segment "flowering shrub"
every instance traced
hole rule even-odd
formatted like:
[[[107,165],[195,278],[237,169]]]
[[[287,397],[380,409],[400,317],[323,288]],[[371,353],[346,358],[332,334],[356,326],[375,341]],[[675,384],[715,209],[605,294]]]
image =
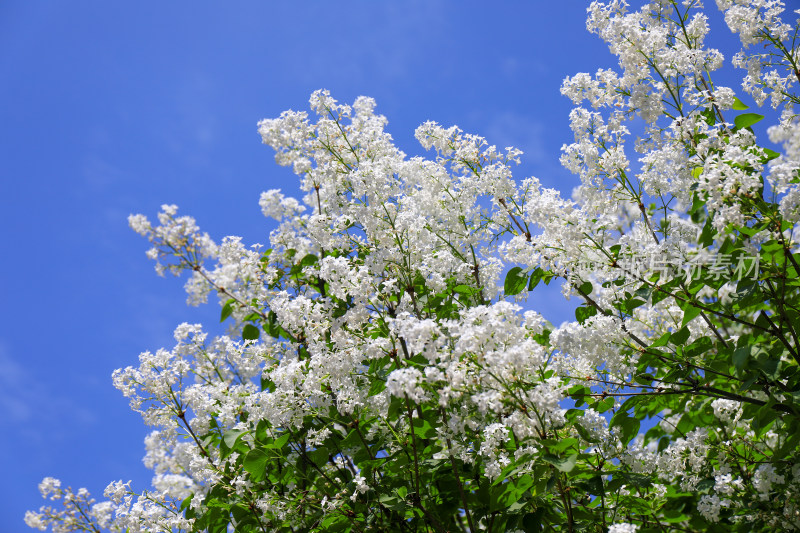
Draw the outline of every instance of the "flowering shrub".
[[[217,244],[174,206],[163,206],[156,225],[140,214],[130,217],[131,227],[150,241],[159,272],[191,273],[186,287],[193,304],[217,295],[230,335],[210,339],[200,325],[181,324],[175,331],[176,347],[140,355],[140,366],[116,371],[114,382],[153,428],[144,462],[155,471],[152,490],[136,493],[122,481],[109,484],[102,504],[49,478],[40,486],[44,495],[65,505],[26,515],[28,526],[57,531],[389,531],[788,531],[800,529],[800,277],[797,224],[800,214],[800,128],[793,112],[800,54],[796,27],[783,23],[782,4],[775,0],[717,0],[729,27],[742,38],[733,64],[747,69],[742,88],[759,105],[767,101],[782,114],[768,136],[784,147],[780,153],[759,145],[751,127],[764,117],[749,111],[731,88],[715,85],[711,75],[724,64],[722,53],[703,45],[709,28],[699,1],[659,0],[631,12],[623,0],[590,5],[587,24],[619,58],[619,69],[577,75],[564,81],[562,92],[578,105],[569,117],[576,139],[563,149],[562,163],[582,179],[571,200],[531,178],[516,183],[510,171],[521,152],[489,146],[483,138],[428,122],[415,135],[433,158],[408,157],[395,147],[369,97],[344,106],[322,90],[311,95],[311,114],[289,111],[258,126],[280,165],[292,166],[306,195],[301,202],[272,189],[261,196],[263,213],[280,221],[265,252],[229,236]],[[556,326],[520,304],[528,292],[559,279],[566,295],[581,298],[575,321]],[[629,127],[642,131],[634,144],[639,164],[630,164]]]

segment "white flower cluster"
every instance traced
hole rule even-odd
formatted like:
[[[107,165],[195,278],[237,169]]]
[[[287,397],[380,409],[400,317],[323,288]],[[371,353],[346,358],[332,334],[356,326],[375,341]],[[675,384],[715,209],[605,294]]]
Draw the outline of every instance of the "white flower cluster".
[[[725,20],[731,31],[739,35],[743,48],[733,58],[734,65],[748,70],[741,87],[761,106],[769,96],[773,107],[777,108],[786,101],[788,92],[797,80],[795,63],[797,56],[794,51],[783,46],[778,46],[783,55],[776,60],[776,53],[754,51],[749,47],[765,43],[781,43],[789,38],[793,28],[783,20],[784,3],[778,0],[754,0],[746,2],[731,0],[717,0],[717,5],[725,14]]]
[[[757,234],[750,217],[767,171],[774,198],[787,222],[800,220],[800,123],[788,107],[770,138],[785,145],[785,153],[768,164],[773,154],[758,145],[749,127],[735,127],[722,114],[739,108],[732,89],[712,84],[709,74],[722,66],[722,53],[704,44],[710,27],[698,1],[650,1],[637,12],[622,0],[591,3],[586,27],[600,36],[619,59],[619,71],[585,72],[563,81],[562,92],[577,105],[569,116],[575,142],[563,146],[562,164],[582,179],[569,200],[532,177],[516,184],[510,172],[520,150],[492,146],[483,138],[427,121],[415,131],[434,158],[407,157],[385,132],[386,118],[374,112],[375,101],[361,96],[350,107],[317,90],[307,112],[286,112],[257,126],[264,142],[299,176],[303,199],[269,189],[258,201],[264,215],[278,220],[267,251],[245,246],[237,236],[215,243],[173,205],[164,205],[155,225],[142,215],[130,216],[130,226],[150,242],[158,272],[192,272],[186,288],[191,304],[217,293],[224,318],[230,317],[230,335],[209,338],[200,325],[181,324],[175,331],[176,346],[139,355],[139,365],[115,371],[114,383],[154,430],[147,438],[145,464],[154,471],[153,491],[137,494],[121,482],[111,483],[99,504],[47,477],[40,486],[43,496],[65,503],[63,512],[47,507],[26,516],[26,524],[43,530],[181,531],[194,527],[191,517],[209,510],[204,498],[223,492],[266,531],[272,517],[304,531],[301,518],[309,508],[329,517],[343,516],[373,496],[382,483],[380,470],[355,467],[357,439],[372,461],[402,455],[419,470],[416,446],[455,472],[458,462],[497,485],[513,463],[515,480],[537,484],[537,497],[557,486],[569,515],[570,494],[562,483],[578,459],[583,472],[596,471],[591,483],[619,483],[616,472],[648,477],[654,484],[636,488],[632,482],[617,489],[622,502],[645,492],[658,503],[677,492],[707,491],[696,498],[698,513],[708,522],[718,522],[756,500],[766,505],[778,494],[788,500],[800,496],[795,464],[731,465],[743,454],[764,458],[786,443],[773,429],[751,428],[745,406],[768,406],[769,388],[724,392],[708,384],[716,376],[740,383],[726,365],[704,365],[722,352],[745,353],[746,325],[759,321],[747,309],[728,312],[711,306],[742,301],[720,234],[737,225]],[[783,103],[793,83],[783,61],[794,57],[777,0],[717,0],[729,24],[745,45],[769,43],[788,54],[775,71],[760,53],[736,57],[748,70],[745,87],[758,101],[771,94],[774,106]],[[325,482],[318,486],[285,485],[259,477],[266,469],[255,442],[291,437],[290,462],[307,461]],[[539,313],[522,306],[529,285],[557,277],[566,295],[581,298],[576,320],[554,327]],[[663,421],[640,434],[626,423],[624,398],[658,397]],[[688,278],[689,287],[666,263],[691,256],[720,267]],[[613,510],[607,531],[636,533],[640,520]],[[753,275],[745,281],[759,282],[758,245],[770,238],[754,234],[747,244]],[[778,235],[795,251],[798,234],[779,225]],[[415,514],[427,516],[419,495],[390,497],[417,505]],[[654,272],[637,272],[628,259],[665,267]],[[691,422],[683,411],[692,411],[713,429]],[[598,505],[596,496],[579,501],[587,510]],[[326,445],[342,436],[342,450]],[[631,152],[631,131],[641,131]]]
[[[619,523],[613,524],[608,528],[608,533],[636,533],[639,527],[638,525],[627,523]]]

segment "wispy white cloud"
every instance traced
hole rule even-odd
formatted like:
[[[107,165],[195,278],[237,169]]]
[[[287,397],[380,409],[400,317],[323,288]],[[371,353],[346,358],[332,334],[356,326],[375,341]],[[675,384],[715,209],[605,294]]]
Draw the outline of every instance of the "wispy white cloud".
[[[473,124],[482,121],[486,124],[480,131],[489,143],[502,149],[511,146],[523,151],[520,168],[513,171],[516,178],[533,175],[539,179],[545,187],[555,187],[563,192],[568,191],[578,183],[576,178],[569,173],[560,163],[560,145],[551,138],[546,123],[524,114],[508,112],[498,112],[487,117],[482,111],[480,116],[473,117]]]
[[[78,405],[72,400],[47,387],[44,381],[12,355],[5,342],[0,339],[0,410],[19,428],[28,431],[37,427],[45,427],[55,419],[65,419],[83,425],[91,425],[97,422],[96,416],[88,409]]]
[[[376,80],[382,83],[391,83],[411,79],[418,74],[418,64],[426,58],[439,57],[445,58],[444,41],[452,33],[445,3],[432,1],[399,2],[377,2],[361,5],[346,14],[347,24],[341,28],[341,38],[326,29],[332,22],[326,18],[307,21],[307,30],[329,36],[324,48],[319,48],[319,39],[310,39],[303,43],[295,42],[292,61],[296,61],[296,57],[303,57],[303,62],[294,73],[307,83],[317,83],[322,79],[335,83],[346,81],[356,86],[362,86]],[[447,61],[442,61],[443,68]]]
[[[173,154],[181,159],[190,167],[201,167],[208,164],[208,157],[206,153],[214,144],[218,136],[218,123],[217,114],[214,109],[219,87],[211,77],[209,73],[202,70],[192,69],[178,75],[176,85],[170,88],[170,97],[171,111],[165,118],[166,126],[159,134],[163,143]]]
[[[544,143],[544,127],[542,123],[525,116],[509,112],[502,112],[492,116],[486,129],[486,137],[488,142],[502,148],[512,146],[523,151],[527,162],[538,165],[549,163],[551,158],[547,153]]]
[[[25,380],[25,372],[21,365],[11,358],[4,345],[0,342],[0,410],[6,414],[14,424],[29,421],[33,411],[32,399]]]

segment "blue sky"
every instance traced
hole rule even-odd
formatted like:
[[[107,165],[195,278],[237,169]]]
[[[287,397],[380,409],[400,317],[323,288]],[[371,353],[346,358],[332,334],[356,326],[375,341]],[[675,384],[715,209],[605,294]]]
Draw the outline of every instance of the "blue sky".
[[[429,119],[485,136],[491,144],[517,146],[525,152],[515,177],[537,176],[543,183],[568,193],[576,182],[558,163],[560,146],[572,140],[567,118],[572,104],[558,92],[565,76],[615,65],[604,44],[584,30],[585,2],[547,2],[407,1],[297,2],[194,2],[18,1],[0,3],[0,155],[3,167],[0,218],[5,249],[0,267],[0,407],[6,427],[0,446],[5,482],[0,485],[0,522],[6,532],[26,531],[22,514],[42,504],[36,485],[49,474],[76,488],[83,485],[100,497],[108,481],[134,479],[134,487],[149,487],[150,474],[142,465],[143,439],[149,431],[110,382],[113,369],[136,364],[139,352],[173,346],[172,331],[179,322],[218,323],[219,307],[187,308],[181,280],[158,277],[144,254],[148,244],[126,227],[130,212],[154,216],[162,203],[175,203],[218,241],[225,235],[241,235],[247,243],[266,243],[271,224],[259,212],[258,195],[271,187],[295,193],[294,175],[274,163],[272,150],[260,144],[255,123],[290,108],[305,110],[311,91],[325,87],[340,101],[351,102],[358,95],[374,96],[396,142],[409,154],[422,153],[412,135],[417,125]],[[535,295],[533,304],[555,322],[570,318],[570,308],[554,292]]]

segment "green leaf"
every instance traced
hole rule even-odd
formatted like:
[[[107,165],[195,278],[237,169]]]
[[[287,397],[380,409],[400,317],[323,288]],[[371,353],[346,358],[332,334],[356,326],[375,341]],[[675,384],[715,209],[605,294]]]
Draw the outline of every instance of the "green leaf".
[[[713,216],[707,217],[699,238],[697,242],[705,247],[708,247],[712,245],[714,241],[714,236],[716,235],[716,231],[713,225]]]
[[[598,402],[593,408],[599,413],[603,413],[614,407],[615,402],[614,398],[610,396]]]
[[[659,347],[667,345],[671,336],[671,333],[667,332],[668,333],[665,333],[651,344],[651,347]]]
[[[575,401],[575,406],[579,407],[586,403],[586,397],[592,394],[592,392],[590,388],[582,386],[578,386],[570,389],[569,390],[570,397]]]
[[[258,443],[263,443],[270,439],[267,431],[269,427],[269,425],[264,419],[257,423],[256,429],[255,438]]]
[[[587,281],[585,281],[578,287],[578,291],[583,295],[587,295],[591,293],[593,289],[593,286],[591,282]]]
[[[504,284],[504,288],[505,294],[510,296],[518,294],[524,290],[528,282],[527,275],[523,273],[521,267],[512,267],[506,276]]]
[[[684,326],[679,330],[670,336],[670,342],[677,345],[681,345],[685,343],[689,338],[690,332],[688,328]]]
[[[470,296],[476,293],[477,289],[468,285],[460,284],[452,288],[453,292]]]
[[[749,127],[755,124],[764,119],[764,116],[759,114],[753,113],[744,113],[735,117],[734,122],[736,129],[741,129]]]
[[[186,510],[189,506],[194,496],[194,494],[190,494],[189,496],[182,501],[180,507],[180,511],[182,511]]]
[[[738,97],[734,97],[734,103],[732,107],[733,110],[735,110],[739,111],[749,109],[749,106],[745,105]]]
[[[306,454],[311,461],[317,466],[319,467],[327,463],[330,459],[330,452],[326,447],[322,446],[317,448],[316,450],[311,451]]]
[[[255,481],[260,481],[265,478],[266,470],[266,466],[269,460],[269,456],[261,449],[252,449],[245,457],[243,464],[243,468],[249,473],[252,480]]]
[[[684,348],[684,357],[694,357],[707,358],[707,355],[712,351],[713,345],[711,338],[707,336],[703,336],[696,339],[689,345]],[[727,361],[725,364],[725,368],[719,371],[727,372]],[[709,364],[713,364],[715,362],[709,359]]]
[[[315,254],[308,253],[310,254],[308,254],[302,258],[299,264],[301,267],[310,266],[318,262],[318,256]]]
[[[235,521],[235,531],[248,531],[251,529],[245,529],[244,526],[250,526],[254,530],[258,530],[259,528],[258,524],[252,510],[241,504],[235,504],[231,509],[231,513]]]
[[[706,203],[696,192],[693,196],[693,202],[691,208],[687,211],[693,222],[698,223],[702,221],[706,215],[705,208]],[[703,167],[695,167],[692,172],[694,179],[698,180],[703,171]]]
[[[775,452],[772,459],[782,459],[787,456],[792,452],[796,450],[798,444],[800,444],[800,432],[795,431],[795,432],[785,435],[785,439],[783,443]]]
[[[381,379],[374,379],[370,385],[368,392],[368,396],[374,396],[380,393],[386,389],[386,382]]]
[[[608,427],[618,427],[620,430],[620,437],[623,444],[627,445],[638,433],[640,426],[640,422],[638,418],[628,416],[624,411],[620,410],[613,417]]]
[[[779,157],[781,157],[779,153],[767,148],[763,148],[763,150],[766,156],[765,160],[762,160],[763,163],[766,163]]]
[[[588,306],[580,306],[575,309],[575,316],[577,321],[582,324],[590,317],[595,316],[597,312],[596,308]]]
[[[525,533],[539,533],[542,528],[542,521],[546,508],[543,506],[537,509],[533,512],[525,515],[522,520],[522,528]]]
[[[772,405],[765,405],[758,410],[752,422],[752,427],[756,432],[757,435],[771,424],[778,416],[778,412],[772,408]]]
[[[549,454],[545,454],[541,458],[553,465],[559,470],[563,472],[567,473],[573,470],[577,462],[578,454],[572,454],[566,457],[558,457],[554,455]]]
[[[751,354],[752,347],[748,346],[746,346],[735,349],[732,358],[733,362],[736,369],[739,373],[743,370]]]
[[[780,359],[771,357],[765,352],[761,352],[757,358],[757,365],[764,375],[773,380],[779,378],[779,367]]]
[[[545,272],[541,268],[537,267],[531,274],[528,284],[528,291],[532,291],[538,284],[542,279]]]
[[[322,521],[320,531],[324,531],[333,533],[344,530],[351,524],[350,519],[345,516],[338,514],[331,514]]]
[[[224,433],[223,441],[228,448],[233,448],[240,436],[249,432],[246,430],[229,430]]]
[[[764,301],[758,285],[750,280],[743,280],[737,284],[737,291],[732,295],[732,299],[737,309],[744,309],[753,305]]]
[[[290,437],[290,433],[283,433],[282,435],[273,441],[267,444],[266,447],[270,449],[280,449],[288,442]]]
[[[671,295],[669,293],[667,290],[657,290],[652,293],[651,299],[651,304],[654,305],[658,303]]]
[[[223,306],[221,311],[221,315],[220,322],[224,322],[233,312],[233,306],[235,303],[235,299],[229,299]]]
[[[491,493],[490,508],[493,511],[501,510],[509,507],[518,501],[526,491],[532,486],[534,482],[530,475],[527,474],[518,479],[501,484],[493,488]]]
[[[565,452],[570,448],[578,444],[578,440],[574,438],[565,438],[559,440],[553,445],[549,447],[550,451],[557,453],[561,453]]]
[[[634,296],[646,301],[648,300],[653,292],[652,288],[646,285],[643,285],[634,292]]]
[[[252,324],[246,324],[243,329],[242,334],[242,338],[245,340],[257,340],[260,335],[260,330]]]
[[[681,325],[682,327],[684,326],[699,315],[701,311],[700,307],[691,306],[690,304],[686,304],[681,306],[684,311],[684,313]]]
[[[633,311],[638,307],[644,304],[645,302],[644,300],[637,298],[628,298],[618,305],[618,309],[619,309],[627,314],[633,314]]]
[[[414,429],[414,433],[419,437],[425,439],[430,439],[436,436],[436,430],[427,420],[420,418],[414,418],[412,424]]]

